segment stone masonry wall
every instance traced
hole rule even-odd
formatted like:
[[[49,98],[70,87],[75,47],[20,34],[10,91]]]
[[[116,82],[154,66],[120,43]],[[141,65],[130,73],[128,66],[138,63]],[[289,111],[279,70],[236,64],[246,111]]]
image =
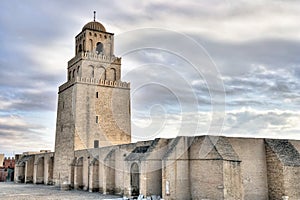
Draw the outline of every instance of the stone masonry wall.
[[[276,155],[268,145],[266,145],[267,167],[268,168],[267,173],[268,186],[269,194],[269,199],[281,199],[284,194],[284,184],[283,167],[281,163],[278,159]]]
[[[150,148],[148,148],[147,152],[143,154],[142,161],[142,165],[141,172],[144,176],[145,178],[144,183],[145,181],[145,188],[142,188],[143,194],[150,195],[157,195],[162,196],[162,158],[165,154],[168,148],[168,144],[170,140],[164,139],[155,139],[151,144]]]
[[[300,187],[299,183],[300,175],[300,156],[299,152],[296,147],[298,146],[295,141],[291,142],[287,140],[283,140],[265,139],[266,144],[267,148],[267,157],[268,169],[268,173],[275,172],[268,177],[268,181],[270,188],[269,192],[269,196],[272,195],[272,198],[280,198],[280,196],[288,196],[289,199],[296,200],[300,198]],[[276,180],[276,174],[278,178]]]
[[[169,148],[166,153],[167,154],[163,157],[162,180],[162,195],[164,199],[168,200],[175,199],[188,200],[191,198],[190,195],[191,190],[190,185],[190,172],[188,156],[189,140],[185,137],[178,137],[171,140],[168,144]]]
[[[25,183],[33,183],[33,179],[34,167],[34,157],[33,157],[29,159],[28,159],[25,164]]]
[[[224,199],[230,200],[232,199],[236,200],[240,200],[243,199],[242,188],[241,175],[241,171],[240,162],[228,161],[224,161],[223,164],[223,169],[224,189]]]
[[[75,104],[74,104],[76,93],[76,86],[67,89],[59,93],[58,99],[57,116],[56,131],[55,144],[55,148],[54,167],[53,180],[56,185],[63,183],[69,184],[71,180],[70,181],[71,168],[70,166],[74,159],[74,138],[75,134],[74,125]]]
[[[215,200],[224,199],[223,188],[224,190],[223,177],[223,161],[221,160],[190,160],[190,178],[189,176],[191,183],[191,198],[194,199],[208,199]]]
[[[285,194],[289,196],[289,200],[298,200],[300,197],[300,186],[299,182],[300,178],[300,168],[298,165],[297,167],[291,166],[284,166],[283,169],[284,178]]]
[[[142,163],[142,174],[144,170],[144,174],[146,183],[146,187],[141,189],[145,191],[143,194],[148,195],[162,195],[162,172],[161,168],[162,164],[161,160],[149,160]]]
[[[227,138],[235,151],[238,155],[241,161],[240,166],[241,164],[241,172],[242,192],[245,200],[263,200],[268,199],[268,193],[267,174],[266,157],[264,139],[244,138],[237,138],[229,137]]]
[[[77,83],[76,104],[76,111],[75,122],[76,126],[75,128],[78,138],[75,143],[75,150],[78,150],[88,148],[94,148],[94,141],[99,140],[99,147],[125,143],[130,143],[131,139],[130,134],[130,94],[128,89],[124,89]]]

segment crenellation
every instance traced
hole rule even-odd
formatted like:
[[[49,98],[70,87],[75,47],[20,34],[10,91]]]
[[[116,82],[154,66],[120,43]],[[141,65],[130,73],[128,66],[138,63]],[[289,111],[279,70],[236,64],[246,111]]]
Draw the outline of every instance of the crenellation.
[[[81,77],[77,77],[77,78],[76,82],[87,83],[97,85],[113,87],[118,88],[130,89],[130,83],[126,82],[118,81],[112,81],[100,79],[88,78]]]
[[[78,54],[68,62],[68,69],[75,65],[77,63],[81,60],[88,60],[100,62],[108,64],[116,64],[120,65],[121,63],[121,58],[119,57],[111,56],[107,56],[103,54],[97,54],[96,52],[92,52],[86,51],[87,52],[82,52]]]
[[[100,85],[105,87],[109,87],[126,89],[130,89],[130,84],[129,82],[115,81],[111,81],[107,80],[90,78],[84,77],[78,77],[77,75],[76,79],[73,79],[65,83],[59,87],[59,93],[72,86],[76,83],[85,83],[95,85]]]
[[[74,85],[75,81],[75,79],[73,79],[69,81],[60,86],[59,85],[59,89],[58,93],[59,93],[65,90],[73,85]]]

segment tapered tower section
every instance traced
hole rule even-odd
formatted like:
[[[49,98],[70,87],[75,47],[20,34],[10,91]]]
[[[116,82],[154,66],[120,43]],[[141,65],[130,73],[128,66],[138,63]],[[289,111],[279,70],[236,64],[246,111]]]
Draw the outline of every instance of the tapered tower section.
[[[95,20],[86,24],[75,38],[75,57],[68,62],[67,75],[67,82],[59,87],[55,147],[54,180],[57,185],[71,183],[70,179],[72,172],[71,168],[74,157],[74,151],[84,149],[95,148],[131,142],[130,117],[130,84],[126,82],[121,82],[121,58],[114,56],[114,34],[107,32],[104,26]]]

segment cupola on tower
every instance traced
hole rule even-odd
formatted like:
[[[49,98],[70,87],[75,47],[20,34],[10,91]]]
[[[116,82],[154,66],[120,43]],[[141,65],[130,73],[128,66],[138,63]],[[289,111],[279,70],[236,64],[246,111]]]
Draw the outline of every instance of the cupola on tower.
[[[66,181],[71,173],[69,167],[74,159],[74,151],[84,149],[88,149],[127,143],[131,143],[131,130],[130,126],[131,122],[130,107],[130,84],[126,82],[121,82],[121,58],[114,55],[114,34],[107,32],[105,28],[101,23],[96,21],[94,16],[94,21],[88,23],[83,27],[81,32],[75,37],[75,56],[68,62],[67,73],[67,82],[59,87],[56,131],[55,148],[55,170],[54,178]]]

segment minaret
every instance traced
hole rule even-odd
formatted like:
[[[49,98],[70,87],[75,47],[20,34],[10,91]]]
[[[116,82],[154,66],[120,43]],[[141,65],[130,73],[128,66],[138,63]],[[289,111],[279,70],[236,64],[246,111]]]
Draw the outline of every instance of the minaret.
[[[70,183],[71,171],[70,166],[74,159],[74,151],[84,149],[95,148],[131,142],[131,130],[130,126],[131,122],[130,105],[130,84],[121,81],[121,58],[114,56],[114,34],[107,32],[104,26],[95,20],[95,12],[94,15],[94,21],[88,23],[83,27],[81,32],[75,37],[75,57],[68,62],[67,75],[67,82],[59,87],[55,146],[54,179],[56,185]]]

